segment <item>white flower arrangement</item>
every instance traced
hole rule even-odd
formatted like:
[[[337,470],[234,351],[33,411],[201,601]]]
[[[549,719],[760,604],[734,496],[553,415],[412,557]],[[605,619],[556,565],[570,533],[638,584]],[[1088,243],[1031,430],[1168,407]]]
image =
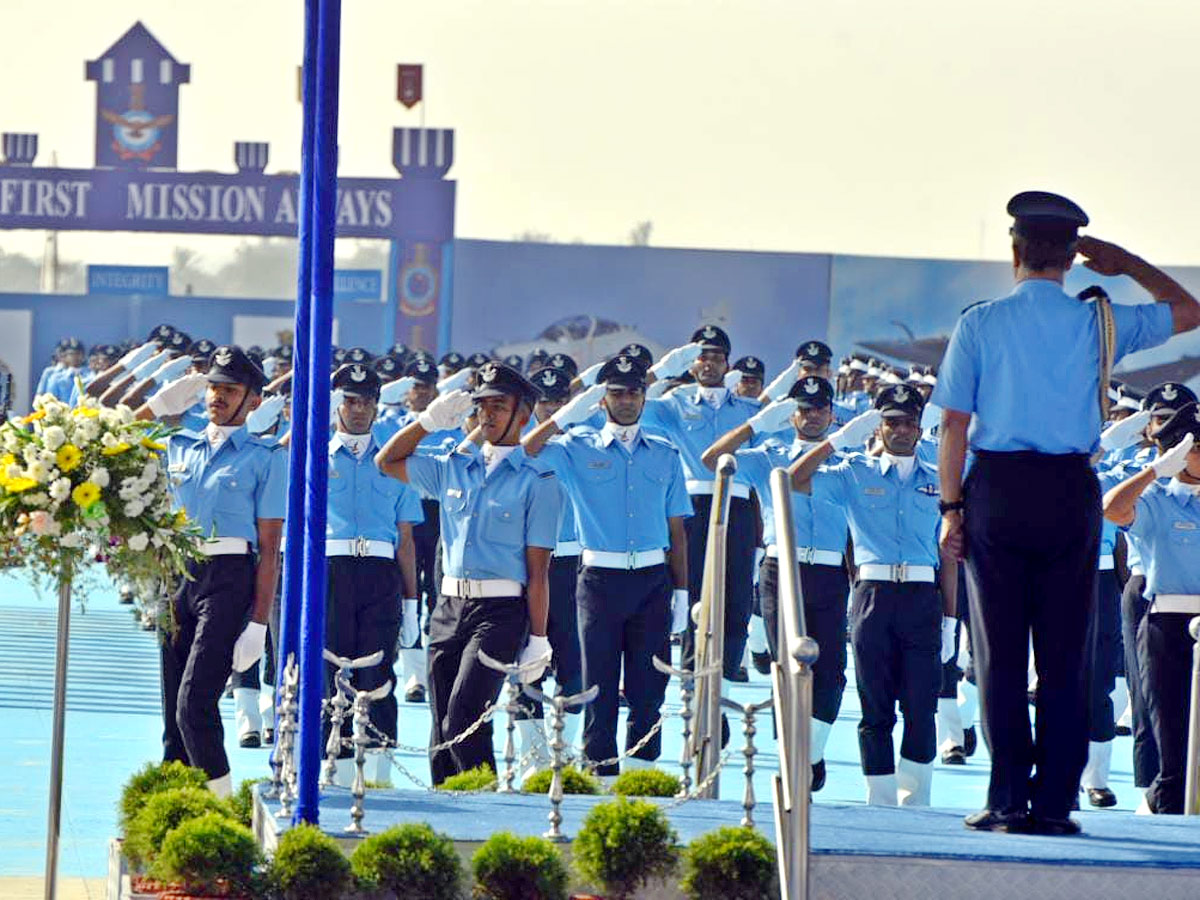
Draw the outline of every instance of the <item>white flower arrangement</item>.
[[[36,398],[31,415],[0,424],[0,562],[29,569],[40,578],[77,580],[88,564],[102,564],[111,578],[144,583],[168,580],[185,573],[188,561],[198,558],[202,534],[183,514],[173,514],[162,459],[170,429],[153,422],[137,421],[128,407],[102,408],[94,399],[85,397],[74,408],[48,394]]]

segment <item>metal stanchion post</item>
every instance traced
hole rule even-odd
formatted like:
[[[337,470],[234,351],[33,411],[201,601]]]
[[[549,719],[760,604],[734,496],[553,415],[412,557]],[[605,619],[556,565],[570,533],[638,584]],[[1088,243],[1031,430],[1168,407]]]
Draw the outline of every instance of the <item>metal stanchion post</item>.
[[[320,785],[324,787],[334,784],[336,775],[336,764],[342,749],[342,738],[341,731],[347,711],[351,709],[353,689],[350,679],[353,670],[375,666],[383,660],[383,651],[379,650],[367,656],[354,659],[340,657],[325,648],[323,654],[324,660],[338,668],[335,678],[336,693],[330,702],[330,731],[326,746],[326,758],[321,770]]]
[[[292,814],[292,804],[296,797],[295,739],[298,723],[299,668],[294,654],[290,654],[283,676],[280,718],[277,737],[280,766],[280,787],[279,791],[280,809],[276,814],[277,819],[290,819]]]
[[[368,733],[370,704],[387,696],[392,691],[394,682],[390,680],[383,685],[370,691],[355,691],[353,705],[353,742],[355,750],[355,775],[352,789],[353,803],[350,813],[352,823],[344,829],[346,833],[361,835],[368,833],[361,824],[365,814],[364,802],[365,796],[365,765],[366,749],[373,740]]]
[[[690,793],[692,781],[690,772],[695,751],[692,723],[694,716],[692,705],[695,694],[694,689],[697,678],[708,676],[720,671],[721,666],[714,665],[692,670],[676,668],[654,656],[652,661],[655,668],[664,674],[679,678],[681,686],[681,711],[683,744],[680,758],[681,776],[681,788],[679,796],[686,796]]]
[[[524,686],[525,695],[552,708],[552,728],[554,736],[550,746],[553,776],[549,794],[551,810],[548,816],[550,827],[543,836],[553,842],[565,842],[569,839],[561,830],[562,815],[560,809],[563,797],[562,770],[566,764],[565,755],[566,744],[563,739],[564,719],[567,708],[581,707],[594,700],[598,694],[599,686],[595,685],[584,691],[569,697],[559,696],[551,698],[532,686]]]
[[[740,824],[745,827],[754,827],[753,812],[756,805],[756,797],[753,785],[753,776],[755,771],[754,760],[757,750],[754,739],[757,732],[755,721],[758,713],[772,706],[774,702],[773,696],[755,704],[742,705],[728,698],[721,698],[721,706],[739,713],[743,718],[743,733],[745,737],[745,744],[742,752],[745,759],[744,772],[746,781],[744,790],[743,803],[744,814]]]
[[[515,663],[508,664],[497,661],[481,650],[478,655],[481,662],[489,668],[503,673],[509,686],[509,700],[505,707],[507,715],[507,727],[504,753],[505,771],[499,780],[498,792],[514,792],[516,752],[514,740],[515,718],[519,708],[517,702],[522,683],[522,674],[540,667],[549,662],[547,658],[538,659],[522,665]]]

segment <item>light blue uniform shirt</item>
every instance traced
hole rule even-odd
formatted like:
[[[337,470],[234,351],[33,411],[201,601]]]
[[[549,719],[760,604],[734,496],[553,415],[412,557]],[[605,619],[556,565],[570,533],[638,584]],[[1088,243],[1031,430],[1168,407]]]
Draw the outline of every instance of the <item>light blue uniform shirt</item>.
[[[574,506],[568,494],[560,481],[560,518],[558,534],[558,544],[578,542],[578,529],[576,521]],[[541,424],[532,416],[522,432],[522,437],[527,436]],[[556,435],[550,439],[552,443],[562,441],[563,435]]]
[[[399,540],[397,526],[402,523],[421,524],[424,520],[420,499],[415,490],[406,484],[381,472],[373,460],[380,446],[372,439],[362,457],[357,459],[336,437],[329,443],[328,498],[326,538],[331,539],[352,539],[361,538],[391,543],[395,549]]]
[[[233,433],[214,451],[206,436],[183,432],[170,436],[167,449],[168,471],[174,508],[185,510],[188,516],[198,524],[205,537],[245,538],[257,550],[257,519],[284,519],[286,508],[286,455],[267,443],[250,435],[243,426]]]
[[[895,564],[938,566],[939,486],[937,469],[917,459],[908,480],[902,481],[894,466],[883,472],[885,459],[855,452],[832,465],[824,466],[814,474],[813,485],[823,481],[832,501],[841,505],[846,513],[855,551],[855,563]]]
[[[1090,454],[1098,448],[1100,430],[1098,337],[1095,304],[1082,302],[1065,292],[1057,281],[1031,279],[1020,282],[1009,296],[970,307],[959,319],[951,338],[931,401],[944,409],[974,414],[969,433],[972,449],[992,451],[1033,451],[1049,454]],[[1173,331],[1171,311],[1167,304],[1113,305],[1116,328],[1116,362],[1128,353],[1165,343]]]
[[[1116,485],[1138,473],[1157,458],[1157,450],[1154,446],[1140,447],[1133,457],[1109,468],[1102,467],[1098,475],[1102,494],[1106,492]],[[1135,533],[1126,531],[1127,552],[1126,557],[1126,566],[1132,573],[1146,575],[1140,539]],[[1171,479],[1158,479],[1159,485],[1164,485]],[[1106,526],[1112,524],[1105,521]],[[1109,552],[1102,549],[1102,553]]]
[[[58,399],[64,402],[70,402],[75,385],[76,376],[83,376],[83,370],[75,368],[61,368],[56,372],[51,374],[46,383],[44,392],[52,394]]]
[[[810,495],[790,490],[796,545],[843,554],[847,545],[848,525],[845,510],[832,496],[830,480],[813,479]],[[785,468],[818,443],[796,441],[787,444],[772,440],[759,447],[738,450],[735,455],[740,469],[758,494],[763,520],[763,541],[768,546],[776,543],[773,498],[770,488],[770,474],[773,468]],[[821,470],[842,460],[841,454],[834,454]]]
[[[584,549],[622,553],[668,548],[670,544],[668,518],[692,516],[692,503],[687,493],[679,451],[665,439],[640,429],[632,444],[632,453],[627,452],[611,432],[586,428],[573,428],[557,440],[546,444],[538,456],[555,471],[574,504],[580,543]]]
[[[640,424],[654,433],[661,434],[677,447],[681,455],[686,479],[713,482],[715,475],[700,461],[704,451],[721,436],[744,423],[763,408],[757,401],[736,396],[729,392],[717,409],[703,399],[697,385],[684,385],[665,397],[647,400]],[[748,485],[747,480],[739,473],[734,476],[734,482]]]
[[[480,449],[472,443],[462,450],[434,456],[412,455],[406,462],[409,483],[419,491],[439,501],[444,573],[449,577],[473,579],[507,579],[527,584],[526,546],[553,549],[556,545],[560,504],[558,483],[550,469],[538,460],[529,458],[519,445],[499,464],[490,477],[485,477],[486,468]]]
[[[1189,487],[1173,477],[1165,484],[1159,480],[1147,487],[1137,502],[1134,521],[1126,530],[1140,542],[1146,571],[1145,597],[1149,598],[1161,594],[1200,594],[1200,500]]]
[[[35,390],[34,395],[39,396],[49,391],[49,385],[52,379],[57,377],[60,372],[63,371],[63,366],[57,362],[44,368],[39,376]]]

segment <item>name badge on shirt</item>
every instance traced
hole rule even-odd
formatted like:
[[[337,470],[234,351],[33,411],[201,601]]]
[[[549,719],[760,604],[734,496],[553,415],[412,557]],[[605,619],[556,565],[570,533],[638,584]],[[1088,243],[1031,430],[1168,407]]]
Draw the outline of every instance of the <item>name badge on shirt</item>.
[[[453,488],[447,488],[447,496],[454,498],[458,498],[462,497],[463,493],[461,489]]]
[[[886,496],[887,492],[886,488],[877,487],[873,488],[868,487],[864,489],[864,494],[868,496]]]
[[[1195,522],[1181,520],[1173,521],[1173,528],[1177,530],[1184,530],[1189,531],[1196,530],[1197,526]]]
[[[598,461],[589,461],[587,465],[591,469],[606,469],[611,468],[611,462],[607,460],[602,460]]]
[[[186,464],[181,462],[173,463],[168,466],[168,473],[182,473],[186,471]]]

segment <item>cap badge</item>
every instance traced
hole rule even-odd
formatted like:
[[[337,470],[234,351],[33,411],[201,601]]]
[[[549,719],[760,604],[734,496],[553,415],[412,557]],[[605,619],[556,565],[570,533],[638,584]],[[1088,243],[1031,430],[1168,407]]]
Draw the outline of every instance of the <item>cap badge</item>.
[[[748,357],[746,362],[747,368],[752,369],[758,369],[762,367],[760,361],[753,357]]]
[[[1197,408],[1197,409],[1194,414],[1194,417],[1197,422],[1200,422],[1200,408]]]
[[[426,361],[422,360],[417,363],[417,371],[424,373],[430,370],[429,364]]]
[[[551,359],[551,363],[552,367],[557,368],[563,367],[565,360],[563,356],[559,354],[555,354]]]
[[[636,357],[640,356],[641,352],[640,348],[636,346],[631,346],[627,351],[627,355],[632,357]]]
[[[893,396],[896,401],[902,403],[906,402],[909,396],[907,389],[902,386],[895,389]]]
[[[820,350],[819,346],[815,343],[810,343],[806,348],[806,352],[811,356],[815,356],[819,354]]]
[[[633,368],[633,363],[628,359],[621,357],[616,364],[616,369],[623,374],[630,372]]]
[[[703,337],[707,339],[713,339],[716,335],[716,331],[713,326],[709,325],[704,328],[701,333]]]
[[[497,370],[495,366],[491,364],[487,364],[481,368],[480,373],[484,382],[489,383],[494,382],[497,376]]]
[[[805,393],[812,395],[819,392],[819,383],[814,380],[806,380],[804,387]]]
[[[1178,392],[1173,385],[1168,384],[1162,388],[1161,394],[1162,398],[1168,401],[1174,401],[1178,396]]]
[[[219,366],[224,367],[230,365],[233,359],[233,355],[229,348],[224,347],[217,350],[214,354],[214,362]]]
[[[541,380],[542,384],[547,387],[552,387],[556,385],[558,380],[558,376],[554,371],[547,369],[542,373]]]
[[[360,383],[366,380],[367,374],[365,369],[358,365],[352,367],[350,374],[350,379],[355,382]]]

